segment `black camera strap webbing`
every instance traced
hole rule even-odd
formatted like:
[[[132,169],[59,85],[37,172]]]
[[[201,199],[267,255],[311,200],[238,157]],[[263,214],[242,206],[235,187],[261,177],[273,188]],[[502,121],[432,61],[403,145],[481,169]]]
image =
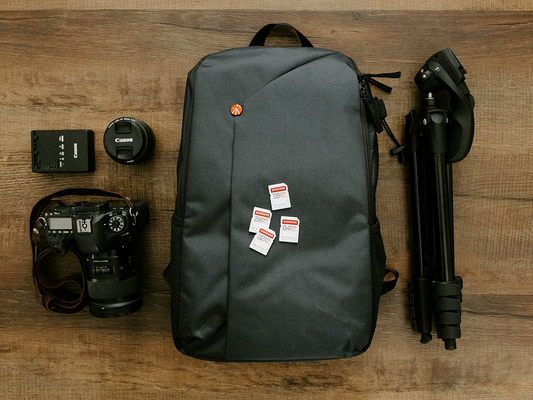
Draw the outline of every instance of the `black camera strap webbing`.
[[[135,209],[131,200],[127,197],[118,194],[97,189],[81,189],[68,189],[60,191],[45,197],[35,204],[30,215],[30,238],[32,243],[33,261],[32,273],[37,300],[49,311],[66,314],[76,313],[84,309],[87,303],[87,288],[84,264],[84,257],[74,249],[70,251],[75,254],[79,261],[79,271],[60,279],[53,278],[49,272],[47,260],[55,252],[48,245],[44,233],[44,226],[39,216],[53,203],[64,205],[61,201],[56,200],[57,197],[72,196],[96,196],[120,198],[126,202],[132,215]]]

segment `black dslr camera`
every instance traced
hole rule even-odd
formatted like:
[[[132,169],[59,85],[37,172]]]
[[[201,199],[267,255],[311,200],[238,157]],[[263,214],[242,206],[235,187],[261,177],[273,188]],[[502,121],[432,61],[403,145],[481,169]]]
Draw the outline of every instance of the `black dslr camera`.
[[[142,307],[141,282],[133,245],[133,234],[148,223],[149,213],[147,204],[142,201],[136,201],[131,208],[126,206],[112,206],[109,202],[103,203],[80,202],[65,206],[59,206],[48,210],[44,215],[46,239],[50,247],[57,253],[65,254],[71,249],[76,249],[84,255],[89,307],[91,315],[98,317],[116,317],[133,313]]]

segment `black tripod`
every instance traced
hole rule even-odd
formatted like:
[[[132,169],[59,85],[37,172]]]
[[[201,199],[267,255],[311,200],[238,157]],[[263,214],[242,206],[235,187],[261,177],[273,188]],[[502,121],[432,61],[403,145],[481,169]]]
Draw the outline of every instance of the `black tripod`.
[[[462,279],[455,275],[453,209],[452,164],[465,158],[472,146],[474,127],[474,100],[464,80],[465,70],[450,49],[445,49],[433,55],[416,75],[415,82],[424,95],[419,113],[413,110],[406,116],[406,144],[403,151],[409,163],[414,230],[415,254],[415,277],[409,282],[413,317],[413,328],[422,334],[421,343],[431,342],[432,316],[434,310],[438,337],[444,340],[446,350],[456,349],[456,339],[460,337]],[[443,89],[449,93],[447,108],[441,107],[435,95]]]

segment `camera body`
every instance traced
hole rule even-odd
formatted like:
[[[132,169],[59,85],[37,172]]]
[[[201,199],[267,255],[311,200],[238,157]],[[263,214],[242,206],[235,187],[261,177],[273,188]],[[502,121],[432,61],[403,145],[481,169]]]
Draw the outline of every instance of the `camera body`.
[[[149,222],[149,207],[142,201],[135,201],[132,208],[125,206],[113,206],[108,203],[79,202],[66,206],[59,206],[49,209],[44,215],[46,239],[50,247],[57,253],[65,254],[71,249],[76,249],[84,255],[84,264],[87,280],[88,302],[91,314],[98,317],[112,317],[126,315],[138,310],[142,307],[141,284],[137,260],[133,248],[134,234]]]
[[[44,215],[46,222],[46,236],[48,243],[53,250],[64,255],[68,251],[73,240],[82,254],[89,254],[104,253],[126,244],[132,235],[148,222],[149,214],[147,204],[138,200],[134,205],[138,214],[136,216],[130,215],[130,209],[125,206],[110,206],[110,202],[102,203],[79,202],[68,206],[61,206],[50,209]]]

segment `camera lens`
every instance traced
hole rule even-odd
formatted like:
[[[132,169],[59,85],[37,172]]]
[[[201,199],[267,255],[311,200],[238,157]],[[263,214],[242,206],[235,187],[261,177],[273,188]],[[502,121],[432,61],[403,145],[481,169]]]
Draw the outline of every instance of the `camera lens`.
[[[141,293],[136,293],[133,295],[121,298],[106,300],[96,299],[89,297],[89,302],[88,302],[90,314],[96,317],[103,318],[108,318],[124,316],[131,314],[141,308],[143,304]]]
[[[108,126],[104,134],[104,147],[108,155],[115,161],[124,164],[137,164],[145,160],[151,156],[155,145],[155,137],[153,132],[149,126],[144,122],[136,118],[130,117],[121,117],[111,122]]]
[[[124,246],[105,253],[91,254],[87,259],[87,286],[89,298],[88,303],[91,315],[102,318],[117,317],[130,314],[140,309],[143,305],[141,291],[141,281],[137,265],[137,261],[131,246]]]

